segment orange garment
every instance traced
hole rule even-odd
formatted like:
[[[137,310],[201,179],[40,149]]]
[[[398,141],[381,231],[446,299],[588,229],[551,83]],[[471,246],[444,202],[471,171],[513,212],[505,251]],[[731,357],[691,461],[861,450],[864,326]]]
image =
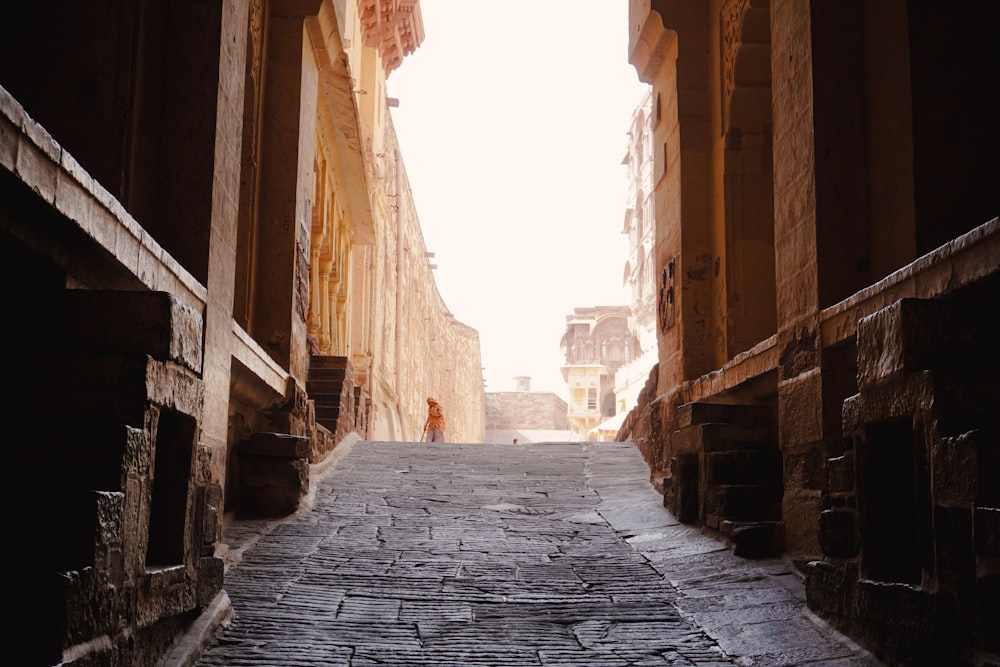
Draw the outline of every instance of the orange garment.
[[[426,425],[426,430],[438,428],[444,431],[446,427],[446,420],[443,413],[443,410],[439,403],[433,398],[427,398],[428,408],[428,415]]]

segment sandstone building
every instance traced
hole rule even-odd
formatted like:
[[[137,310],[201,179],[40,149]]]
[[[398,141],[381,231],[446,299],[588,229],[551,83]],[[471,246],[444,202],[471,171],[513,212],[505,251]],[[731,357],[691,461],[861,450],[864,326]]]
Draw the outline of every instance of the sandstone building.
[[[233,513],[288,513],[308,486],[309,468],[347,438],[412,439],[420,432],[429,393],[449,407],[449,440],[484,440],[482,376],[476,332],[454,319],[436,291],[386,98],[386,78],[424,38],[418,0],[187,0],[38,2],[9,0],[0,11],[0,262],[10,389],[2,411],[7,425],[9,537],[24,553],[11,590],[11,633],[27,635],[25,664],[155,664],[197,615],[222,603],[223,563],[215,552],[223,522]],[[785,553],[805,576],[811,608],[892,664],[970,664],[1000,652],[1000,469],[996,340],[1000,268],[998,143],[991,92],[998,74],[997,3],[961,6],[910,1],[630,0],[630,61],[653,90],[653,244],[658,362],[618,437],[639,444],[673,513],[728,538],[740,554]],[[581,413],[605,411],[614,386],[596,376],[594,402],[582,376]],[[567,359],[569,366],[597,366],[591,353]]]
[[[827,3],[799,0],[630,0],[630,61],[654,92],[655,270],[663,298],[657,313],[658,364],[618,438],[640,443],[668,506],[678,517],[726,537],[740,554],[785,553],[804,575],[810,608],[891,664],[974,665],[1000,653],[1000,387],[995,343],[1000,307],[1000,174],[994,104],[986,98],[1000,72],[995,2],[966,12],[957,6],[912,1]]]
[[[580,440],[597,439],[596,427],[608,418],[616,415],[615,373],[638,348],[638,341],[629,324],[630,309],[626,306],[575,307],[573,314],[566,316],[566,328],[560,343],[564,361],[561,371],[568,390],[570,427]]]
[[[0,264],[10,397],[2,407],[8,434],[8,508],[18,508],[8,534],[28,550],[11,596],[13,635],[31,636],[22,664],[156,664],[193,618],[222,603],[223,563],[215,553],[223,522],[235,514],[280,515],[294,510],[309,484],[309,468],[346,439],[416,439],[422,430],[428,394],[449,406],[449,437],[474,441],[483,439],[483,394],[478,333],[453,318],[437,291],[386,99],[386,78],[424,39],[419,0],[269,0],[58,2],[10,1],[0,11]]]
[[[654,212],[654,126],[652,90],[648,90],[636,106],[629,123],[626,150],[622,163],[626,168],[627,197],[624,216],[623,233],[628,237],[628,253],[623,272],[623,284],[629,288],[629,326],[637,340],[637,347],[629,350],[624,361],[615,374],[614,389],[618,422],[634,407],[652,369],[658,361],[656,326],[657,290],[658,282],[654,266],[656,231]],[[610,424],[606,421],[602,425],[602,429]]]

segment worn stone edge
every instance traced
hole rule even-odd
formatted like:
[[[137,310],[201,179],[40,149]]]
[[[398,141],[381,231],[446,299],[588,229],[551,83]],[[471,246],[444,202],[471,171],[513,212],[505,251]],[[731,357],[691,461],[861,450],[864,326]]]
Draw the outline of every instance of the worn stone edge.
[[[161,664],[161,667],[192,667],[197,664],[208,645],[214,638],[219,630],[228,626],[232,620],[234,615],[232,604],[227,592],[223,589],[216,596],[210,605],[195,621]]]

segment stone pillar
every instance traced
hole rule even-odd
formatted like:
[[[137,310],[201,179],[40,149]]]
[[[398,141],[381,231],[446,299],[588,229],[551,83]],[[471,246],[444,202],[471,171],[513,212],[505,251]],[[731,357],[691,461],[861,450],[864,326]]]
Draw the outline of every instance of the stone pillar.
[[[713,119],[714,92],[719,83],[710,64],[715,33],[711,24],[711,10],[703,3],[677,3],[663,1],[653,2],[644,15],[635,5],[630,11],[630,24],[639,26],[638,32],[630,37],[629,58],[642,81],[652,84],[656,95],[654,112],[659,120],[654,126],[656,153],[654,157],[656,245],[654,267],[658,276],[671,267],[675,318],[659,329],[660,393],[668,392],[680,383],[700,376],[720,366],[726,358],[724,311],[724,218],[717,200],[722,187],[721,140],[716,138],[718,123]]]
[[[261,193],[253,293],[251,297],[250,332],[259,343],[297,378],[305,379],[309,359],[306,329],[306,318],[309,299],[308,274],[316,133],[318,69],[305,26],[306,17],[316,14],[321,3],[317,0],[312,2],[275,3],[269,16],[263,114],[261,179],[268,184]]]
[[[224,486],[229,407],[230,367],[235,286],[234,282],[238,223],[243,129],[244,81],[242,74],[245,68],[248,13],[246,3],[228,0],[222,4],[219,62],[220,79],[217,91],[216,139],[213,144],[215,152],[212,175],[211,226],[207,269],[203,375],[205,390],[200,440],[213,452],[210,464],[213,478]]]
[[[782,510],[788,551],[793,558],[812,558],[820,553],[816,523],[821,509],[822,474],[810,457],[823,439],[823,386],[820,362],[819,309],[816,215],[815,157],[812,137],[814,121],[813,114],[809,3],[802,0],[775,0],[771,5],[772,79],[789,83],[775,89],[774,120],[774,149],[775,250],[779,367],[779,438],[785,464],[785,486]]]

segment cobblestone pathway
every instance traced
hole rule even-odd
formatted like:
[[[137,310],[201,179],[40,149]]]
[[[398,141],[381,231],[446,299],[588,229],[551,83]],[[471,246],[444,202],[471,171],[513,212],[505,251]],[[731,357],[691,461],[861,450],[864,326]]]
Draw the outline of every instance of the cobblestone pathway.
[[[235,617],[223,634],[208,647],[197,664],[234,666],[505,665],[709,665],[798,664],[863,665],[853,651],[825,637],[803,616],[801,601],[774,598],[773,575],[751,567],[723,574],[711,558],[736,559],[716,542],[677,524],[663,508],[637,451],[630,443],[499,445],[435,443],[380,443],[357,441],[314,485],[313,508],[280,523],[238,522],[224,536],[238,560],[227,572],[225,585]],[[716,585],[701,586],[702,593],[682,593],[666,570],[673,561],[691,568],[682,576],[693,591],[719,574],[734,607],[752,603],[747,616],[761,613],[760,597],[754,598],[755,581],[765,581],[771,617],[778,610],[801,625],[778,618],[780,650],[766,645],[776,633],[744,633],[745,647],[728,651],[705,629],[713,627],[712,605],[698,604]],[[735,622],[727,615],[716,626]]]

